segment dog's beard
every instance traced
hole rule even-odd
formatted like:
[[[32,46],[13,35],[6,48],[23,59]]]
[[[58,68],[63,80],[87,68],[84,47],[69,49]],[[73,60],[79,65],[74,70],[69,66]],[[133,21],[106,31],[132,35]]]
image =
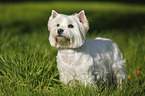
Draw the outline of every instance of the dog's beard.
[[[70,39],[70,38],[63,36],[56,36],[55,40],[56,44],[56,45],[65,46],[69,46],[71,44]]]

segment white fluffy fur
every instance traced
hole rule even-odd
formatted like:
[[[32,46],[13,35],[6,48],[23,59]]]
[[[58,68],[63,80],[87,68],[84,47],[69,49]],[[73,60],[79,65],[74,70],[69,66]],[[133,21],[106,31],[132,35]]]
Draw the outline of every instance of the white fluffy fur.
[[[124,68],[125,62],[122,57],[122,55],[116,43],[112,42],[111,40],[98,37],[98,38],[91,40],[86,40],[85,37],[86,33],[89,29],[89,25],[86,17],[84,11],[81,11],[79,14],[69,15],[58,14],[57,12],[53,10],[48,22],[48,29],[50,30],[50,34],[49,39],[51,45],[58,48],[57,62],[58,64],[57,66],[60,73],[60,80],[66,84],[70,81],[73,80],[77,80],[82,82],[86,84],[92,84],[96,85],[100,82],[107,82],[122,83],[122,80],[126,80],[125,79],[126,74]],[[60,35],[62,36],[58,36],[58,29],[62,29],[65,31]],[[75,27],[69,29],[68,25],[71,24]],[[59,26],[56,25],[59,24]]]

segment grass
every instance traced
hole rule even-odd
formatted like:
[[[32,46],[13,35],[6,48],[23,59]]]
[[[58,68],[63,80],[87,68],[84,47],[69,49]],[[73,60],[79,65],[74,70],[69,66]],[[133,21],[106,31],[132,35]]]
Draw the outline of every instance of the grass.
[[[51,96],[88,96],[94,96],[98,95],[105,96],[111,95],[118,96],[122,95],[129,96],[144,96],[145,86],[145,34],[145,25],[143,16],[145,16],[145,7],[143,6],[127,4],[113,3],[88,3],[92,6],[87,6],[88,2],[85,3],[73,2],[74,7],[76,8],[72,9],[72,3],[65,2],[53,3],[34,3],[30,2],[28,3],[0,4],[0,67],[0,95],[9,96],[9,95],[16,96],[14,95],[23,96],[34,96],[38,95]],[[76,87],[62,84],[59,80],[59,74],[57,68],[56,56],[57,54],[57,49],[50,46],[48,39],[47,22],[49,16],[52,9],[54,9],[60,12],[70,14],[80,11],[81,9],[85,10],[90,23],[91,28],[87,34],[87,39],[92,39],[98,36],[112,39],[115,43],[116,41],[123,54],[123,56],[126,60],[126,68],[128,76],[130,76],[127,81],[123,86],[122,90],[118,88],[114,89],[113,86],[109,87],[109,88],[105,86],[104,88],[100,87],[95,88],[91,86],[76,85]],[[136,72],[139,66],[140,68],[140,73],[139,76]],[[121,23],[131,27],[126,28],[125,25],[121,27]],[[123,20],[128,20],[123,22],[117,23]],[[133,22],[136,22],[131,25],[128,25]],[[83,7],[79,7],[81,3]],[[66,7],[63,7],[65,3]]]

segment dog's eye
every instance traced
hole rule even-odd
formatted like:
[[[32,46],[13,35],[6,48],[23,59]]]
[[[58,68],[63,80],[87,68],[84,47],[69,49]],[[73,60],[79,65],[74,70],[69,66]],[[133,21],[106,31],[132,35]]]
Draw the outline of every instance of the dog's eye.
[[[61,26],[59,25],[61,24],[57,24],[57,27]]]
[[[70,25],[69,23],[68,28],[74,28],[74,27],[71,23]]]

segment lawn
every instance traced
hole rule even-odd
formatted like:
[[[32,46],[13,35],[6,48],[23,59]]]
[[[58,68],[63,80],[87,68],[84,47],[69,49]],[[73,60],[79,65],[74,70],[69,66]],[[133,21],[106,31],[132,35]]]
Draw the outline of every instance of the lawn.
[[[11,96],[34,96],[38,95],[49,96],[85,96],[106,96],[110,95],[119,96],[144,96],[145,94],[145,44],[145,6],[143,5],[132,4],[100,2],[50,2],[36,2],[38,3],[30,2],[26,2],[24,3],[6,3],[0,4],[0,96]],[[57,50],[56,48],[50,46],[48,38],[49,32],[47,29],[47,22],[53,8],[58,12],[66,14],[72,14],[80,11],[85,10],[90,25],[90,29],[87,34],[87,39],[92,39],[98,37],[110,38],[117,43],[123,54],[124,59],[126,59],[126,66],[125,68],[127,72],[128,78],[127,82],[124,84],[122,89],[104,86],[105,87],[98,87],[88,86],[86,87],[82,85],[71,86],[62,84],[59,80],[59,74],[56,66],[57,64],[56,60]]]

